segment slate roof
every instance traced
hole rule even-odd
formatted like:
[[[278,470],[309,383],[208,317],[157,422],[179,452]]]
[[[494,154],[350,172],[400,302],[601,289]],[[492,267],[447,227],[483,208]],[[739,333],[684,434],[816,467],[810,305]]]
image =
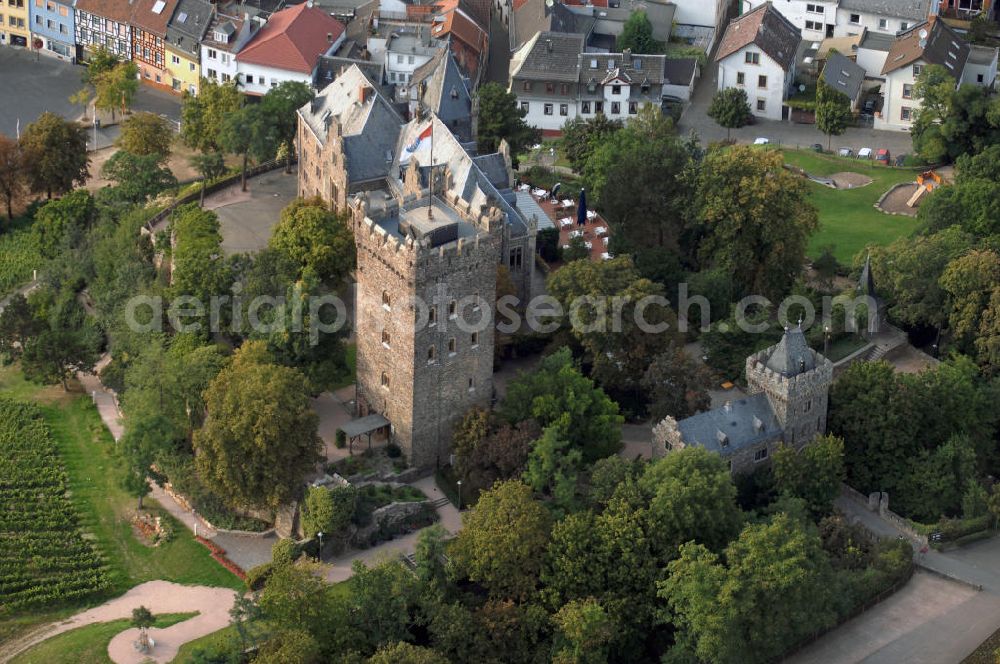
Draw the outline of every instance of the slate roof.
[[[727,26],[714,60],[720,61],[749,45],[754,44],[787,71],[792,67],[801,38],[801,32],[777,10],[773,7],[770,1],[739,17],[732,19]]]
[[[773,347],[768,358],[764,363],[767,368],[786,377],[793,377],[816,367],[816,354],[808,345],[802,327],[793,327],[786,329],[780,342]]]
[[[78,0],[74,6],[76,9],[99,16],[109,18],[119,23],[129,24],[133,11],[132,3],[128,0]]]
[[[344,25],[320,9],[301,4],[274,13],[265,25],[237,55],[236,59],[240,62],[269,66],[288,71],[310,74],[316,66],[318,57],[327,51],[331,44],[330,39],[336,41],[344,31]]]
[[[689,85],[697,68],[697,59],[693,58],[665,58],[663,73],[663,80],[664,84],[682,85]]]
[[[172,18],[168,24],[166,38],[167,46],[191,55],[198,55],[200,51],[200,43],[213,19],[214,6],[206,0],[180,0]]]
[[[591,34],[597,21],[594,17],[574,12],[561,3],[557,2],[551,9],[549,16],[549,23],[548,30],[555,32],[560,32],[576,34],[581,34],[587,36]]]
[[[161,37],[166,35],[167,26],[179,0],[137,0],[134,5],[131,21],[134,26]]]
[[[661,85],[664,81],[666,57],[661,55],[610,53],[582,53],[578,56],[579,68],[579,82],[586,85],[593,78],[599,83],[612,78],[616,75],[635,85],[646,83],[653,85]]]
[[[697,414],[679,421],[677,425],[685,445],[702,447],[726,457],[733,454],[746,447],[775,439],[781,436],[781,429],[765,393],[759,393],[748,397],[731,402],[726,406]]]
[[[550,32],[539,32],[523,47],[526,51],[512,76],[524,80],[535,80],[573,82],[577,81],[578,59],[584,48],[584,35]]]
[[[918,60],[943,66],[951,75],[957,78],[961,76],[970,53],[970,46],[956,31],[940,19],[932,22],[924,21],[897,35],[890,49],[881,73],[886,74],[907,66]],[[920,36],[922,31],[927,35],[926,40]]]
[[[838,52],[829,55],[821,77],[827,85],[845,95],[852,101],[857,100],[866,72],[862,67],[842,54]]]
[[[840,8],[846,10],[854,10],[882,16],[918,20],[926,20],[930,12],[931,0],[840,0]]]
[[[386,177],[403,121],[357,65],[352,65],[322,91],[310,102],[299,109],[298,113],[318,137],[321,144],[326,142],[328,123],[334,116],[341,124],[344,143],[345,166],[347,170],[349,182],[361,182]],[[360,91],[363,87],[368,90],[365,102],[360,104]]]
[[[445,48],[440,50],[431,61],[416,69],[411,79],[410,85],[425,83],[421,89],[420,101],[452,129],[462,141],[471,140],[472,96],[450,49]]]

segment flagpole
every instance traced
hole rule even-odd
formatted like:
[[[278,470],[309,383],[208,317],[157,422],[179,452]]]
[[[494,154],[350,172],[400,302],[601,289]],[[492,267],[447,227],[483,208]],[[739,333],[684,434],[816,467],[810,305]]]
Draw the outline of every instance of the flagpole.
[[[431,123],[430,130],[431,128],[430,145],[430,165],[429,176],[428,199],[428,219],[433,219],[432,209],[433,181],[434,183],[433,158],[434,128],[433,123],[433,115],[431,115]]]

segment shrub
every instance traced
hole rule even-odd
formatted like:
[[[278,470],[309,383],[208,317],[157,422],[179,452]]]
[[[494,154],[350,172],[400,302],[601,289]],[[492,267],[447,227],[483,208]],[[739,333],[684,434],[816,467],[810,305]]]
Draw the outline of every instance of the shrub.
[[[272,547],[272,561],[274,565],[280,566],[294,563],[301,553],[299,545],[293,539],[279,539]]]
[[[385,449],[386,453],[389,458],[399,458],[402,454],[402,450],[397,444],[393,443],[389,443]]]
[[[257,591],[263,589],[274,570],[274,563],[264,563],[253,568],[247,571],[245,580],[247,588],[252,591]]]
[[[346,433],[342,430],[338,429],[336,432],[335,444],[338,449],[343,449],[346,447],[347,441]]]

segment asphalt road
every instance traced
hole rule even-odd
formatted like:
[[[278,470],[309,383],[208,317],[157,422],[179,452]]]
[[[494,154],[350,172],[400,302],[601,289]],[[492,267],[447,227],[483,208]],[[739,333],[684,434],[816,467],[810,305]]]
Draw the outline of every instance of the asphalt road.
[[[19,124],[21,131],[44,112],[49,111],[70,119],[78,119],[83,113],[83,107],[69,103],[69,98],[83,87],[82,79],[83,67],[74,65],[44,56],[37,56],[29,51],[7,47],[0,47],[0,84],[4,92],[0,96],[0,133],[15,137]],[[164,116],[176,122],[180,116],[180,98],[141,84],[132,109],[138,111],[150,111]]]

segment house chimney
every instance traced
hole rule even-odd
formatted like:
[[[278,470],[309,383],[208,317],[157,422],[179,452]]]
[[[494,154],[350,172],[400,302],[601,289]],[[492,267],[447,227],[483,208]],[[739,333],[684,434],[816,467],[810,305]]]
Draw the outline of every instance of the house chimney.
[[[724,403],[723,408],[724,412],[729,413],[733,412],[732,411],[732,406],[731,401],[727,401]]]
[[[333,34],[329,32],[327,34],[327,39],[328,43],[333,43]]]
[[[358,97],[359,103],[363,105],[366,101],[367,93],[367,87],[361,84],[358,91]]]

